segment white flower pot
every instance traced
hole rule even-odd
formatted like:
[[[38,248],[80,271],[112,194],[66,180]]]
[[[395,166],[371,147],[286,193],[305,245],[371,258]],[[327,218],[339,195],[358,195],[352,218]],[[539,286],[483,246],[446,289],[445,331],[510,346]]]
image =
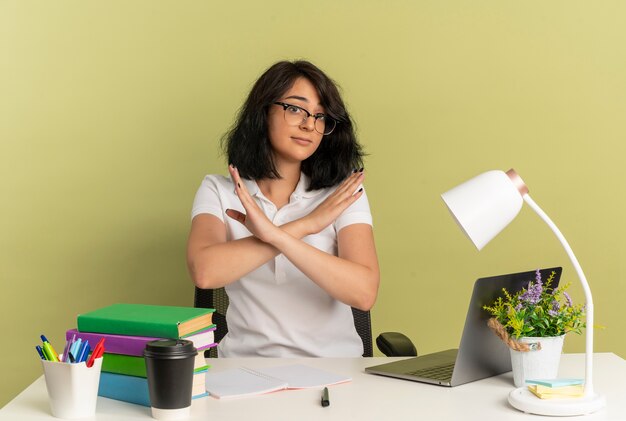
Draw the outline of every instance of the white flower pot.
[[[526,385],[526,380],[533,379],[553,379],[557,377],[558,369],[565,335],[554,337],[523,337],[516,340],[519,342],[531,344],[541,342],[541,349],[522,352],[510,350],[515,387],[522,387]]]

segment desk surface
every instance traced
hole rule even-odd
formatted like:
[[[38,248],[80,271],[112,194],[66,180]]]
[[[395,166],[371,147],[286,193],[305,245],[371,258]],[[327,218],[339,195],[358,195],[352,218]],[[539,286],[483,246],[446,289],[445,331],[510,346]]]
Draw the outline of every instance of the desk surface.
[[[241,419],[268,420],[408,420],[413,419],[434,420],[538,420],[554,418],[527,415],[512,408],[507,402],[508,393],[513,389],[512,372],[452,388],[448,388],[366,374],[362,371],[365,367],[391,361],[389,358],[327,359],[255,359],[211,359],[212,371],[241,366],[256,368],[295,363],[300,363],[351,376],[354,381],[329,387],[331,406],[324,408],[320,405],[321,390],[288,390],[269,394],[230,400],[220,400],[209,397],[193,401],[190,420],[237,420]],[[626,420],[626,396],[624,382],[626,378],[626,361],[612,353],[594,354],[594,385],[597,392],[606,395],[608,407],[590,416],[574,419],[581,420]],[[0,411],[0,420],[34,421],[55,419],[50,415],[44,378],[40,377]],[[145,420],[151,419],[149,408],[98,397],[96,421]],[[559,372],[560,377],[582,377],[584,373],[584,354],[564,354]]]

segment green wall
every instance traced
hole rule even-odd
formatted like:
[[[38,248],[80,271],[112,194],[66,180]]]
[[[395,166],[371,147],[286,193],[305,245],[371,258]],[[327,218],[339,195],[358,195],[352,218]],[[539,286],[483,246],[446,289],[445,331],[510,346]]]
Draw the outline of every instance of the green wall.
[[[0,407],[42,373],[34,348],[43,332],[60,348],[65,330],[74,326],[77,314],[115,302],[132,302],[192,305],[193,289],[185,268],[185,247],[192,199],[204,173],[225,173],[225,164],[218,152],[218,139],[227,128],[255,78],[277,59],[310,58],[339,82],[367,152],[367,188],[375,220],[375,232],[382,273],[380,295],[373,312],[373,334],[394,329],[410,335],[421,353],[457,346],[473,281],[477,277],[561,264],[577,301],[583,299],[573,268],[552,233],[527,206],[514,223],[479,254],[454,224],[438,195],[483,170],[516,168],[529,186],[532,196],[560,226],[582,263],[594,293],[597,323],[607,327],[595,332],[595,349],[626,357],[625,323],[623,315],[626,199],[623,194],[626,127],[626,3],[619,1],[338,1],[296,2],[12,1],[0,0],[0,260],[2,349]],[[568,336],[565,348],[568,352],[584,351],[584,337]]]

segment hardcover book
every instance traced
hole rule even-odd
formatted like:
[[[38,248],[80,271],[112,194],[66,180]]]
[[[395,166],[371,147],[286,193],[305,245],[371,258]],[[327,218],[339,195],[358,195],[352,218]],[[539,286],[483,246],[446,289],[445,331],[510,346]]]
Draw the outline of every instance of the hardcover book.
[[[145,406],[150,407],[150,403],[148,386],[146,378],[130,376],[105,372],[101,372],[100,377],[98,395],[104,397]],[[207,396],[205,388],[205,380],[206,370],[193,375],[192,399],[195,399]]]
[[[201,308],[118,303],[86,313],[79,315],[77,321],[79,332],[89,332],[136,336],[147,336],[178,339],[206,329],[212,325],[212,315],[214,309]]]
[[[80,332],[76,329],[71,329],[66,332],[66,340],[70,340],[75,334],[77,339],[88,340],[90,344],[96,344],[101,338],[105,338],[105,349],[107,354],[118,354],[138,356],[143,356],[143,351],[147,343],[161,338],[145,336],[135,336],[100,333]],[[211,325],[209,328],[187,336],[184,339],[192,341],[194,345],[199,352],[217,345],[214,342],[214,337],[215,325]]]
[[[102,372],[106,372],[139,377],[147,377],[144,357],[115,354],[109,354],[105,352],[103,356],[102,368]],[[200,351],[194,360],[194,372],[205,371],[208,367],[203,353]]]

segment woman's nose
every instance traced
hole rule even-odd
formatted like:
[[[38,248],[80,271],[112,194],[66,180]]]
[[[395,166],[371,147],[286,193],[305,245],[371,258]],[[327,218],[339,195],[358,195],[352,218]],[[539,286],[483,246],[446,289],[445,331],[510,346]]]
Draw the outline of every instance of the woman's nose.
[[[300,126],[302,128],[306,130],[310,131],[314,130],[315,124],[315,117],[313,116],[309,116],[305,118],[304,118]]]

